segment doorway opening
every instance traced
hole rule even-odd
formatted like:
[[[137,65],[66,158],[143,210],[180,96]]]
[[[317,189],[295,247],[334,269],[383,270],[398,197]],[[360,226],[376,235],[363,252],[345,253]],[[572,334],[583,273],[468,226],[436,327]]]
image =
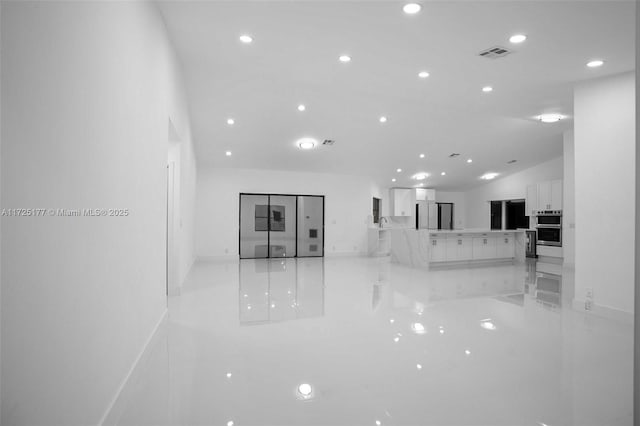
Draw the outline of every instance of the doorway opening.
[[[451,230],[455,227],[453,225],[454,223],[454,203],[443,203],[437,202],[438,216],[438,229],[445,230]]]

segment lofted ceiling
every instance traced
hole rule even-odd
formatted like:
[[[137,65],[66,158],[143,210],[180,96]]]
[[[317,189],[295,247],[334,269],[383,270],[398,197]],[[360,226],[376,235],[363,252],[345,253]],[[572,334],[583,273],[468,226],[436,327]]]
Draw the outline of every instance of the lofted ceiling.
[[[505,176],[562,154],[562,132],[572,126],[572,94],[575,83],[635,69],[635,5],[633,1],[422,1],[422,10],[413,16],[403,13],[401,1],[240,1],[163,1],[158,3],[183,68],[199,166],[271,169],[366,175],[385,186],[413,186],[418,183],[410,177],[419,172],[429,173],[424,186],[445,190],[467,189],[483,182],[478,178],[489,171]],[[334,140],[336,144],[303,151],[295,143],[304,136]],[[498,45],[513,51],[501,59],[480,58],[479,51]],[[544,124],[535,117],[552,111],[567,117],[558,123]],[[527,40],[519,45],[508,42],[512,34],[527,34]],[[585,64],[596,57],[606,62],[601,68],[588,68]],[[249,45],[238,39],[244,33],[254,37]],[[345,53],[353,58],[346,64],[337,59]],[[417,77],[422,70],[431,73],[426,79]],[[491,93],[482,92],[484,86],[494,87]],[[297,110],[299,103],[306,106],[304,113]]]

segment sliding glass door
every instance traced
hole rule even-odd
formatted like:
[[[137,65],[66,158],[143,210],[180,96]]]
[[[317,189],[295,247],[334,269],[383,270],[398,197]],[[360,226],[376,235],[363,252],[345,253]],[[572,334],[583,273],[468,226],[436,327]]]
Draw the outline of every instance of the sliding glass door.
[[[270,228],[269,257],[296,257],[296,196],[271,195],[270,198],[269,212],[270,210]]]
[[[324,196],[283,195],[277,194],[240,194],[240,259],[297,257],[315,257],[324,255]]]
[[[316,196],[298,196],[298,216],[297,225],[298,229],[297,236],[297,246],[298,256],[302,257],[323,256],[324,252],[324,197]]]
[[[240,197],[240,258],[269,258],[269,196],[265,195],[255,195],[247,194]]]

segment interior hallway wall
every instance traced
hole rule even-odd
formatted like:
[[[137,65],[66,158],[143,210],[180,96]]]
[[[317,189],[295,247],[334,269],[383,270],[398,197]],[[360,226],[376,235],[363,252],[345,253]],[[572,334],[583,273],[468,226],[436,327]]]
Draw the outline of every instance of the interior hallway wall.
[[[640,257],[640,120],[637,118],[640,111],[640,89],[636,83],[636,105],[635,115],[636,121],[635,133],[636,141],[636,177],[635,206],[636,210],[635,219],[635,299],[634,354],[634,423],[636,426],[640,425],[640,262],[638,258]],[[636,26],[636,75],[640,65],[640,32]],[[640,8],[636,1],[636,24],[640,22]]]
[[[367,249],[367,229],[372,221],[372,197],[386,198],[378,187],[367,178],[357,176],[250,169],[221,169],[200,167],[198,171],[196,240],[199,257],[238,256],[239,224],[239,193],[266,193],[316,195],[325,195],[325,252],[326,256],[366,254]]]
[[[466,192],[466,228],[490,228],[490,205],[489,201],[495,200],[526,199],[526,185],[550,180],[563,179],[563,157],[558,157],[553,159],[505,177],[497,179],[472,189]]]
[[[171,68],[170,100],[168,104],[170,121],[171,125],[168,152],[168,160],[174,162],[175,168],[175,191],[174,198],[175,210],[173,227],[176,246],[176,270],[177,292],[170,292],[170,294],[178,294],[196,258],[195,243],[196,190],[197,180],[197,168],[195,151],[191,133],[191,129],[183,83],[179,71],[177,57],[171,62],[177,66]]]
[[[634,262],[635,208],[634,198],[635,190],[635,72],[594,80],[578,85],[574,92],[575,182],[575,216],[577,226],[575,236],[575,305],[583,309],[587,290],[592,289],[594,310],[601,308],[629,314],[633,312],[634,280]]]
[[[188,127],[188,113],[175,97],[183,90],[175,83],[180,73],[159,12],[151,2],[2,2],[1,40],[2,58],[1,138],[2,208],[83,209],[128,209],[128,216],[54,216],[2,217],[1,307],[2,343],[2,425],[88,425],[100,423],[138,356],[166,311],[165,263],[167,123],[170,116],[181,130]]]
[[[563,183],[563,225],[562,234],[563,256],[563,262],[565,266],[574,267],[575,263],[575,155],[574,132],[571,130],[564,133],[563,138],[563,160],[564,164]]]

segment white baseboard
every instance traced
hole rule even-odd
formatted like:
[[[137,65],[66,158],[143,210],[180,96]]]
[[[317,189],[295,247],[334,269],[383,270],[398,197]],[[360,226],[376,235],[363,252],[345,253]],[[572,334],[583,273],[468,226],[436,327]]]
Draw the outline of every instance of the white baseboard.
[[[368,253],[366,252],[326,252],[325,250],[325,257],[368,257]]]
[[[616,309],[610,307],[592,304],[590,311],[585,309],[585,300],[577,299],[572,299],[572,308],[577,311],[595,315],[605,318],[631,325],[634,323],[634,314],[629,312]]]
[[[198,256],[197,261],[200,262],[227,262],[236,260],[240,260],[238,255],[222,255],[220,256]],[[367,252],[329,252],[325,251],[325,257],[368,257]]]
[[[239,260],[239,255],[219,255],[215,256],[198,256],[197,258],[197,262],[226,262],[228,261]]]
[[[140,352],[134,361],[121,383],[99,422],[98,423],[99,426],[107,426],[116,425],[126,405],[127,396],[122,393],[128,383],[134,383],[136,376],[142,372],[139,366],[145,365],[151,351],[148,350],[161,325],[167,319],[168,310],[165,309],[160,318],[154,327],[144,344]]]

